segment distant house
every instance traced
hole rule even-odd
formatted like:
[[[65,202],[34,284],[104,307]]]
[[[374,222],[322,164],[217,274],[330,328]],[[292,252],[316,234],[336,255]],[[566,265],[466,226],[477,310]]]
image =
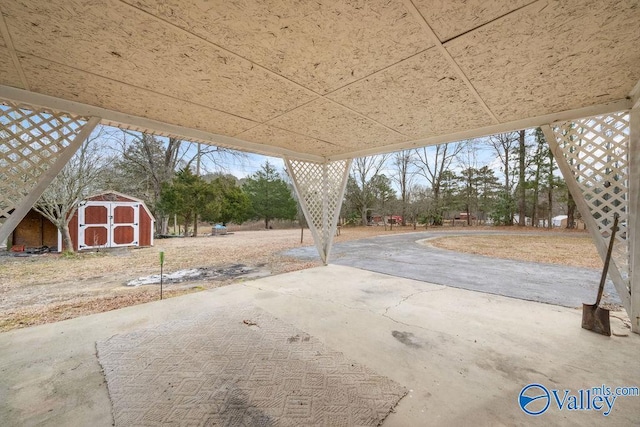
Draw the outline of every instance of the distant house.
[[[561,227],[563,222],[565,222],[564,223],[566,227],[566,223],[568,216],[566,215],[558,215],[552,218],[552,226],[555,227]]]
[[[553,227],[563,228],[567,228],[568,216],[566,215],[559,215],[552,218],[552,223]],[[574,220],[574,228],[577,229],[586,229],[586,224],[580,219],[576,219],[578,220]]]
[[[384,217],[380,215],[376,215],[372,216],[371,221],[376,224],[384,224],[386,218],[386,220],[387,224],[401,224],[402,222],[402,216],[396,215],[384,216]]]
[[[476,215],[472,214],[467,214],[467,212],[460,212],[455,215],[454,219],[459,220],[465,220],[465,221],[469,219],[471,220],[475,220],[477,219]]]
[[[82,201],[74,213],[69,223],[70,234],[74,245],[74,250],[84,250],[102,248],[137,246],[152,246],[155,220],[142,200],[112,191],[108,191],[91,196]],[[30,248],[48,247],[53,251],[61,252],[63,248],[62,237],[55,226],[47,219],[39,213],[32,209],[18,225],[10,238],[12,247],[18,250],[24,250]]]

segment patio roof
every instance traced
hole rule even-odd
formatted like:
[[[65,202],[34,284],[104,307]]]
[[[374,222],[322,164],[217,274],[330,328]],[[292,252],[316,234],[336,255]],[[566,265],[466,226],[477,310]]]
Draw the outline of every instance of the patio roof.
[[[36,2],[24,1],[4,2],[0,7],[0,96],[40,106],[99,117],[106,123],[239,149],[315,161],[333,160],[463,139],[630,108],[638,99],[640,72],[640,8],[636,0],[490,1],[389,0],[300,2],[273,0],[261,2],[114,0]]]

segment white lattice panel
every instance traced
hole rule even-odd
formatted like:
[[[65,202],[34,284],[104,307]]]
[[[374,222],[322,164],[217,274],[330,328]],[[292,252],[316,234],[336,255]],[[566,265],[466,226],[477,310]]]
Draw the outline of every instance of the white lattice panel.
[[[295,160],[288,160],[289,173],[292,177],[301,203],[321,256],[325,262],[336,228],[339,211],[342,201],[346,179],[350,162],[345,160],[321,164]]]
[[[30,192],[38,182],[40,177],[59,157],[66,147],[68,147],[87,122],[87,118],[73,116],[66,114],[43,110],[34,110],[6,101],[0,101],[0,218],[7,219],[11,213]]]
[[[553,130],[566,161],[569,165],[590,211],[589,213],[595,221],[603,238],[608,241],[615,212],[620,216],[619,227],[612,257],[623,278],[628,281],[629,273],[629,255],[627,237],[629,185],[628,155],[629,151],[629,115],[625,112],[605,116],[593,117],[565,123],[554,127]]]

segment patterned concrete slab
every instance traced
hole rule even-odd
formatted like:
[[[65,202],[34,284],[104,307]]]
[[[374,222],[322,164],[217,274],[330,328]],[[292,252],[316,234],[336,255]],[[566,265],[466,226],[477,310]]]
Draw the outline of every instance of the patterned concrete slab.
[[[405,388],[332,350],[315,338],[255,307],[236,307],[218,309],[214,312],[194,316],[188,320],[168,322],[155,327],[113,337],[97,343],[98,356],[106,377],[116,425],[236,425],[269,426],[328,425],[335,426],[350,425],[378,426],[407,392]]]

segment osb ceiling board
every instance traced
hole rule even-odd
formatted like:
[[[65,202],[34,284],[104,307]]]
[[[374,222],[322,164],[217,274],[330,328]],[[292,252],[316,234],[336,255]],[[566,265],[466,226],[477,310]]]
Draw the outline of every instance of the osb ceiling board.
[[[20,76],[18,72],[15,67],[14,63],[9,50],[4,47],[0,47],[0,84],[24,89]]]
[[[57,62],[63,62],[76,68],[168,95],[186,99],[256,121],[265,121],[314,98],[312,93],[239,57],[224,51],[201,39],[162,22],[141,11],[115,0],[69,1],[63,2],[10,2],[2,6],[17,50]],[[177,78],[190,84],[177,84]]]
[[[414,139],[485,126],[492,124],[492,119],[483,109],[440,52],[436,49],[431,49],[405,61],[329,95],[329,98]]]
[[[640,9],[637,0],[615,1],[589,0],[564,0],[560,1],[541,1],[446,43],[445,47],[461,67],[492,111],[503,121],[513,120],[596,104],[624,98],[640,78],[640,26]]]
[[[310,103],[302,107],[270,121],[269,125],[309,136],[313,138],[349,148],[364,148],[399,142],[408,139],[402,135],[375,122],[326,99],[321,99]]]
[[[278,147],[290,149],[320,156],[327,156],[339,154],[344,152],[345,148],[337,145],[285,130],[266,125],[260,125],[235,136],[246,141],[261,143],[266,143]]]
[[[461,135],[483,135],[490,129],[514,129],[542,115],[572,114],[583,107],[607,108],[610,101],[623,108],[626,97],[640,78],[640,7],[637,0],[448,0],[316,0],[213,1],[145,0],[58,0],[54,1],[0,0],[0,10],[10,37],[0,42],[0,95],[41,106],[53,101],[11,88],[24,88],[7,48],[14,44],[32,91],[130,114],[132,119],[102,111],[107,122],[130,120],[129,126],[154,132],[144,118],[181,126],[186,129],[160,128],[198,140],[210,138],[243,148],[280,155],[285,147],[304,156],[305,152],[332,158],[362,154],[457,138]],[[239,141],[196,133],[188,128],[231,137],[242,135]],[[56,108],[87,109],[61,101]],[[491,122],[487,108],[499,119]]]
[[[257,125],[257,123],[191,103],[175,99],[146,90],[128,86],[118,82],[79,71],[71,68],[30,56],[21,55],[20,60],[32,90],[52,96],[63,97],[75,101],[130,114],[143,113],[145,117],[158,121],[220,134],[234,135]]]
[[[385,0],[361,0],[296,1],[274,0],[261,1],[243,0],[228,2],[199,0],[189,7],[179,0],[125,0],[174,24],[238,54],[318,93],[327,93],[432,46],[432,42],[408,13],[402,2]]]
[[[489,22],[521,7],[534,2],[534,0],[413,0],[414,4],[427,21],[441,41],[445,41]]]

